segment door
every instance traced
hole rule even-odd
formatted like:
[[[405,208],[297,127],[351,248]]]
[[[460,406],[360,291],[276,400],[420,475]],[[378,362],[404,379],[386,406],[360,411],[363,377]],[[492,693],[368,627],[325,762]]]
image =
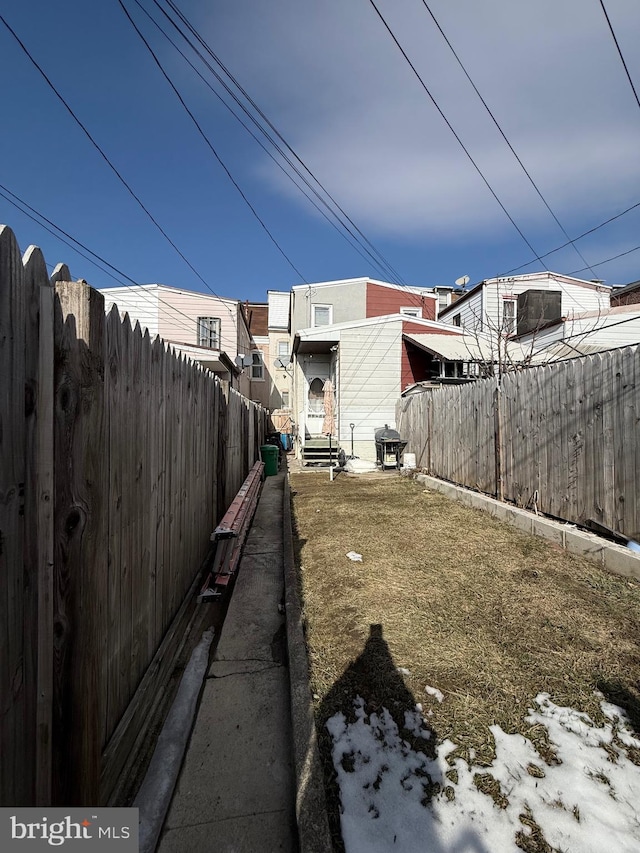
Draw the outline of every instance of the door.
[[[306,382],[305,395],[305,439],[322,436],[322,429],[324,417],[324,394],[323,390],[325,382],[331,376],[331,356],[315,355],[305,357],[303,368]]]

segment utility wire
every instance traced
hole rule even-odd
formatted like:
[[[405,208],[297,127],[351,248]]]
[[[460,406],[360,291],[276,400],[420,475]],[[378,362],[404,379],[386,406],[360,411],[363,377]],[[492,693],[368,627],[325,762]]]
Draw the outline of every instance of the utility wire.
[[[194,115],[187,105],[179,91],[160,62],[156,54],[132,18],[122,0],[117,1],[131,25],[151,55],[155,63],[181,104],[183,108],[187,113],[198,132],[233,185],[249,208],[251,212],[282,256],[301,279],[306,282],[304,277],[284,251],[254,207],[219,155]]]
[[[401,45],[384,17],[373,0],[369,0],[375,11],[394,42],[443,120],[468,158],[496,201],[525,243],[546,270],[548,269],[520,228],[507,210],[458,134],[453,127],[407,54]]]
[[[498,121],[474,82],[432,11],[426,0],[422,0],[423,4],[473,89],[505,142],[535,191],[551,215],[562,232],[585,265],[585,269],[591,269],[588,263],[574,243],[547,201],[506,135]]]
[[[640,99],[633,82],[625,60],[608,14],[604,4],[603,0],[599,0],[603,12],[616,48],[635,98],[638,107],[640,108]]]
[[[569,241],[541,255],[540,258],[545,258],[564,248],[593,233],[640,206],[640,202],[637,202],[624,210],[601,223],[591,228]],[[504,276],[508,275],[530,265],[534,261],[532,260],[509,270],[500,275]],[[599,264],[593,264],[594,267]]]
[[[212,93],[240,124],[282,172],[308,200],[330,225],[365,261],[374,263],[385,277],[390,273],[373,254],[364,247],[370,257],[368,259],[357,242],[358,238],[331,208],[300,170],[288,159],[286,154],[261,126],[208,62],[195,45],[183,34],[183,37],[203,63],[227,91],[258,129],[271,143],[278,152],[289,164],[303,182],[344,229],[340,228],[284,167],[263,142],[224,99],[165,30],[144,7],[139,0],[133,1],[180,55]]]
[[[612,257],[594,264],[593,265],[594,267],[598,267],[608,263],[621,257],[625,256],[634,252],[640,250],[640,245],[633,248],[620,253]],[[584,272],[584,269],[578,270],[568,274],[569,275],[574,275],[580,272]],[[591,269],[591,267],[588,268]]]
[[[123,287],[123,291],[132,287],[143,288],[138,282],[63,229],[5,186],[0,183],[0,196],[27,217],[50,234],[56,239],[70,248]],[[188,321],[188,325],[181,321],[177,322],[192,335],[194,318],[184,313],[170,303],[158,297],[157,301]],[[156,304],[155,300],[143,290],[137,292],[152,305]],[[122,278],[118,278],[113,273],[117,273]],[[129,284],[124,283],[121,279],[125,279]]]
[[[0,20],[13,37],[27,57],[43,78],[70,115],[111,170],[147,216],[173,248],[202,283],[215,297],[220,298],[213,289],[186,257],[151,213],[142,201],[105,153],[56,87],[16,33],[3,16],[0,13]],[[233,313],[228,309],[234,321]]]
[[[396,283],[406,284],[384,257],[368,239],[300,157],[287,142],[281,134],[243,87],[181,11],[173,0],[165,0],[167,5],[192,34],[215,63],[223,72],[281,142],[294,158],[311,177],[360,236],[382,261],[387,269],[391,271],[397,279]],[[154,4],[158,7],[182,36],[186,38],[180,29],[162,8],[157,0],[153,0]]]

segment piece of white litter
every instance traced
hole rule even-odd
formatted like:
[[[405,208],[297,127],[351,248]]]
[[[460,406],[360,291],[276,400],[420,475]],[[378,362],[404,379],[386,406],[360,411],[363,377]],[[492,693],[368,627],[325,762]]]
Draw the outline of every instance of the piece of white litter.
[[[351,561],[357,561],[362,562],[362,555],[357,553],[353,551],[349,551],[346,555]]]
[[[429,695],[433,696],[439,703],[442,703],[444,699],[444,695],[439,689],[426,685],[425,688],[425,692]]]
[[[409,669],[402,667],[397,667],[397,671],[401,674],[407,676],[411,674]]]

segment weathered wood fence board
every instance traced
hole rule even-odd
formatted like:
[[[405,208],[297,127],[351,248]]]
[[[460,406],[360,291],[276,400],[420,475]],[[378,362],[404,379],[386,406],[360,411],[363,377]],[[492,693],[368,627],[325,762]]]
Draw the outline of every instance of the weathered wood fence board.
[[[640,508],[636,492],[640,478],[640,347],[628,347],[503,375],[498,394],[494,378],[468,385],[443,387],[401,400],[397,408],[397,425],[402,436],[408,440],[407,450],[416,453],[416,463],[435,476],[497,496],[501,485],[503,498],[520,506],[528,506],[555,517],[581,524],[592,518],[632,538],[640,539]]]
[[[207,553],[211,533],[257,458],[267,425],[267,412],[232,390],[226,392],[213,374],[188,361],[119,316],[116,307],[105,317],[103,296],[83,282],[73,282],[66,266],[59,264],[50,280],[40,251],[31,247],[22,259],[11,229],[0,229],[0,806],[106,803],[148,719],[191,615],[187,603]]]

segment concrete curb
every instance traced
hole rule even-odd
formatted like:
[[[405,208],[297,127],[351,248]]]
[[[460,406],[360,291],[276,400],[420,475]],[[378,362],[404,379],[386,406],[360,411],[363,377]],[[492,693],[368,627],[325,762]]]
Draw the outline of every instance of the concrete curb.
[[[170,804],[191,730],[195,719],[199,696],[209,664],[209,650],[214,637],[214,629],[209,629],[204,632],[201,640],[194,650],[183,674],[178,691],[164,724],[145,778],[133,804],[139,811],[139,853],[151,853],[155,851]]]
[[[287,472],[284,479],[283,502],[283,553],[285,588],[285,604],[291,703],[291,713],[296,781],[296,808],[300,853],[330,853],[333,849],[327,815],[322,766],[318,749],[312,700],[309,683],[309,672],[294,554],[290,502],[290,486]]]
[[[640,556],[624,547],[607,541],[597,535],[578,529],[572,524],[559,522],[497,500],[487,495],[423,474],[416,474],[415,479],[430,489],[437,491],[468,506],[482,510],[499,520],[505,522],[526,533],[542,537],[562,547],[569,552],[586,558],[598,564],[606,570],[621,576],[640,581]]]

